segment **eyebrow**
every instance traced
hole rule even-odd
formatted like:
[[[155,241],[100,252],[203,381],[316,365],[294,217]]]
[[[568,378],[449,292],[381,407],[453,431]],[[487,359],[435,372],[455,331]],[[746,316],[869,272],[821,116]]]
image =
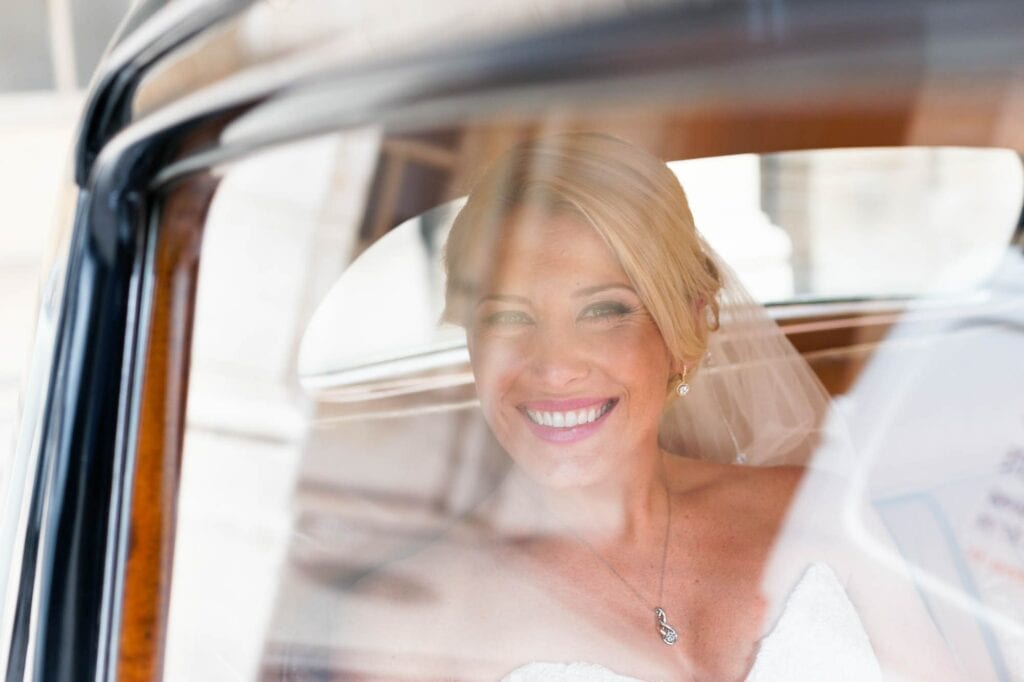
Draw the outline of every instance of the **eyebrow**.
[[[573,292],[572,297],[577,298],[585,297],[611,289],[620,289],[636,294],[635,290],[631,286],[620,283],[609,283],[607,284],[601,284],[577,290]],[[525,297],[508,294],[493,294],[482,297],[477,303],[478,306],[489,301],[494,301],[516,303],[526,305],[531,301]]]
[[[602,284],[578,290],[571,295],[574,297],[583,297],[595,294],[610,289],[620,289],[636,294],[635,290],[630,286],[622,283],[609,283],[607,284]]]
[[[529,303],[529,299],[520,296],[504,294],[492,294],[483,297],[477,302],[477,306],[489,301],[493,301],[517,303],[525,305]]]

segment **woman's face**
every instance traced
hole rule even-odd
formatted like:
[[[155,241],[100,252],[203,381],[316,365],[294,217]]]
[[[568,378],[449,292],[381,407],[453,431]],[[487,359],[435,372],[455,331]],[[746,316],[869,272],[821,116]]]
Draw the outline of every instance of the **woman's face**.
[[[487,420],[499,441],[520,467],[540,484],[557,488],[592,485],[627,478],[645,457],[657,457],[657,426],[666,400],[668,379],[676,370],[658,329],[615,257],[594,229],[573,215],[526,208],[514,212],[500,242],[492,280],[472,310],[468,341],[478,394]]]

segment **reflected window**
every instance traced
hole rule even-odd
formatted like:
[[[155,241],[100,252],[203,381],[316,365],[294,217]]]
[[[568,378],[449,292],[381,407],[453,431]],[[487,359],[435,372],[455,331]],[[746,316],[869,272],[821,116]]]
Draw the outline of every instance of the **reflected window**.
[[[887,298],[945,294],[972,289],[991,276],[1014,232],[1024,203],[1024,172],[1020,156],[1013,151],[952,148],[853,149],[738,156],[670,163],[689,193],[698,226],[761,301],[777,303],[802,300]]]
[[[482,401],[516,385],[507,369],[528,351],[564,366],[597,333],[608,341],[589,349],[607,365],[628,354],[608,352],[636,300],[604,297],[568,315],[569,293],[547,306],[488,309],[487,319],[501,328],[475,347],[506,355],[486,387],[466,345],[474,332],[446,318],[445,248],[468,190],[507,143],[444,130],[400,141],[375,129],[287,144],[228,166],[209,215],[199,290],[166,670],[166,679],[337,676],[418,677],[429,671],[499,678],[510,670],[548,674],[559,670],[522,667],[571,659],[643,677],[714,652],[695,653],[696,612],[667,606],[659,582],[679,586],[700,567],[686,562],[738,541],[708,524],[689,527],[677,546],[666,539],[688,519],[680,500],[645,539],[646,573],[600,543],[568,536],[549,502],[523,504],[518,446]],[[914,449],[923,432],[949,444],[949,433],[927,419],[929,409],[951,417],[958,403],[934,385],[952,381],[948,358],[982,358],[993,339],[946,334],[980,312],[954,306],[964,292],[998,291],[1024,194],[1020,156],[1004,150],[862,148],[674,161],[667,167],[683,185],[698,229],[760,302],[806,304],[785,331],[801,356],[788,355],[821,391],[797,445],[813,473],[795,481],[761,558],[777,549],[759,580],[695,587],[694,603],[751,606],[761,589],[775,596],[742,642],[750,653],[759,637],[786,630],[786,598],[799,583],[832,613],[853,613],[875,648],[856,660],[897,665],[891,642],[911,642],[915,666],[932,647],[973,675],[1016,670],[1006,609],[987,617],[997,599],[1020,601],[1017,592],[994,584],[1009,555],[991,539],[1008,530],[1018,467],[1014,458]],[[629,387],[707,407],[671,434],[681,459],[696,461],[714,446],[714,464],[731,472],[755,469],[764,435],[755,410],[793,398],[790,394],[732,409],[729,376],[769,362],[731,357],[730,343],[721,342],[689,367],[672,367],[670,385],[644,375],[659,359],[630,357]],[[525,399],[517,417],[541,436],[598,423],[626,398],[616,395],[587,406]],[[855,312],[822,325],[826,302],[886,299],[893,306],[884,322]],[[1001,365],[979,366],[961,390],[982,413],[994,407],[984,392]],[[526,287],[521,262],[503,260],[504,242],[492,255],[495,280]],[[564,269],[564,284],[620,267],[607,255]],[[580,343],[528,341],[530,333],[559,326]],[[604,248],[575,224],[566,227],[579,251]],[[901,634],[886,610],[895,603],[912,624]],[[517,608],[531,626],[506,634]],[[773,385],[773,375],[755,371],[740,380]],[[737,306],[723,304],[721,329],[728,329]],[[700,550],[682,544],[706,530]],[[916,306],[926,297],[931,307],[923,323]],[[793,445],[773,432],[775,449]],[[845,459],[849,446],[867,455]]]

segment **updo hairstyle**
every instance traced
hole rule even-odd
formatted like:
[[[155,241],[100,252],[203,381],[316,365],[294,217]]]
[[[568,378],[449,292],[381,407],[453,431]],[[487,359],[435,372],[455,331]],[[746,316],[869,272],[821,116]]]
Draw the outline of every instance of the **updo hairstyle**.
[[[454,222],[445,249],[446,286],[444,320],[466,326],[473,306],[494,269],[495,255],[511,213],[524,207],[539,208],[557,214],[568,213],[593,227],[614,254],[656,324],[672,357],[694,371],[706,349],[708,333],[718,329],[720,276],[696,227],[682,186],[664,162],[617,138],[597,133],[571,133],[527,141],[509,150],[490,168],[474,188]]]

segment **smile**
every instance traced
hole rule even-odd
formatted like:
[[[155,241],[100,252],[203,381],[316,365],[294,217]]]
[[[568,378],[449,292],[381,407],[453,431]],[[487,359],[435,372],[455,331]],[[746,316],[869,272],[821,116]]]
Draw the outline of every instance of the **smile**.
[[[592,423],[604,416],[616,403],[617,399],[610,399],[599,405],[568,411],[546,411],[524,408],[525,415],[536,425],[553,428],[568,429]]]

